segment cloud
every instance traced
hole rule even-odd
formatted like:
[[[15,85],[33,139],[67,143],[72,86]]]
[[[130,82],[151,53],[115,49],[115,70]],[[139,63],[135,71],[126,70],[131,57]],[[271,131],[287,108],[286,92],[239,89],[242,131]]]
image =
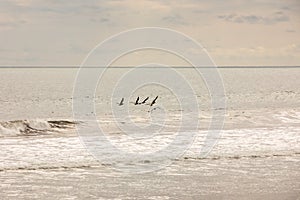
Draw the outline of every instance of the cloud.
[[[13,3],[18,6],[30,6],[33,2],[33,0],[12,0],[12,4]]]
[[[289,17],[282,12],[276,12],[269,16],[263,16],[251,14],[249,15],[234,14],[224,15],[219,15],[218,18],[221,19],[222,19],[228,22],[239,23],[258,24],[268,24],[266,25],[275,24],[277,23],[289,21]]]
[[[168,11],[170,10],[170,6],[161,1],[142,0],[137,1],[135,0],[115,0],[113,1],[108,1],[107,5],[115,7],[124,7],[131,10],[137,10],[142,11],[146,9],[149,10],[154,10],[163,12]]]
[[[298,52],[300,52],[300,45],[298,44],[293,44],[295,43],[291,44],[285,46],[281,48],[281,52],[283,53],[290,54]]]
[[[57,14],[61,15],[72,14],[76,15],[80,14],[84,14],[99,13],[106,9],[104,3],[101,1],[92,1],[94,0],[86,1],[78,0],[66,1],[62,2],[57,0],[48,1],[26,0],[14,0],[8,1],[0,2],[0,11],[7,13],[26,14],[30,15],[39,14]]]
[[[280,58],[284,56],[297,57],[299,57],[300,49],[300,45],[298,44],[293,43],[286,45],[282,46],[278,46],[275,48],[267,47],[263,46],[247,47],[227,48],[223,47],[222,48],[218,47],[210,49],[209,52],[216,57],[238,57],[242,58],[243,57],[248,58],[252,57],[253,58],[267,58],[269,57]]]
[[[286,32],[290,33],[294,33],[297,32],[293,29],[287,29]]]
[[[215,0],[208,1],[200,0],[175,1],[159,0],[113,0],[109,1],[101,0],[72,0],[68,1],[54,0],[43,1],[39,0],[5,0],[0,2],[0,42],[4,48],[10,47],[11,51],[1,50],[2,59],[0,64],[31,64],[78,64],[91,48],[109,36],[128,29],[147,26],[159,26],[174,29],[186,34],[200,42],[208,48],[218,47],[212,50],[216,58],[220,58],[221,63],[241,62],[258,63],[266,63],[278,61],[283,56],[294,58],[293,62],[299,64],[299,47],[300,41],[298,36],[299,28],[299,11],[300,5],[298,0],[284,1],[275,1],[271,0],[261,1],[251,1],[233,0],[222,2]],[[33,62],[24,60],[31,56],[35,56],[38,60]],[[24,55],[23,47],[28,47],[30,55]],[[16,54],[20,59],[16,61]]]
[[[175,14],[171,15],[169,15],[162,18],[162,20],[168,23],[179,25],[186,25],[188,24],[181,15]]]
[[[25,19],[16,18],[16,17],[5,14],[0,14],[0,30],[8,30],[18,26],[27,22]]]

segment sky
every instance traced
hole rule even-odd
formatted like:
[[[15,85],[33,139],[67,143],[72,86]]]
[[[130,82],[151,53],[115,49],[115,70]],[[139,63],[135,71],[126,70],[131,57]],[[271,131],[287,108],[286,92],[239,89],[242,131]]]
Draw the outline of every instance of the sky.
[[[159,27],[172,29],[180,32],[196,40],[205,48],[217,66],[291,66],[300,65],[300,1],[296,0],[229,0],[225,1],[217,0],[187,0],[183,1],[149,0],[60,0],[0,0],[0,66],[79,66],[91,50],[101,42],[111,36],[130,29],[146,27]],[[135,64],[134,59],[143,59],[148,62],[147,56],[156,56],[157,60],[170,57],[163,54],[144,51],[138,56],[130,56],[122,62],[126,65]],[[178,61],[178,65],[183,64]]]

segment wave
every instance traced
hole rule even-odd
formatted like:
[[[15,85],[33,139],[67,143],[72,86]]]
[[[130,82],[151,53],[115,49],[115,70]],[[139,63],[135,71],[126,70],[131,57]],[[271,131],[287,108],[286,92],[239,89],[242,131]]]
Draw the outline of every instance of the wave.
[[[23,170],[61,170],[76,169],[80,169],[93,168],[98,167],[103,165],[95,166],[91,165],[87,165],[83,164],[84,165],[67,165],[49,166],[22,166],[18,167],[0,168],[0,172],[3,171]]]
[[[68,163],[70,164],[62,163],[58,163],[55,165],[51,164],[20,166],[0,166],[0,172],[5,171],[25,170],[29,171],[34,170],[60,170],[83,169],[88,169],[108,167],[112,167],[113,169],[117,165],[121,163],[103,163],[97,160],[95,160],[91,162],[85,162],[84,164],[80,162],[76,163]],[[184,162],[187,160],[201,161],[208,162],[220,160],[226,161],[235,160],[246,159],[244,160],[255,159],[275,158],[278,157],[294,157],[294,156],[298,157],[300,154],[300,152],[291,152],[289,153],[276,153],[272,154],[252,155],[236,155],[228,156],[230,155],[224,156],[211,156],[200,158],[185,156],[176,159],[172,159],[173,162]],[[129,165],[131,166],[137,164],[137,165],[144,164],[154,163],[158,161],[142,160],[135,163],[130,161],[122,163],[124,166]],[[252,162],[251,160],[247,162]]]
[[[265,154],[260,154],[254,155],[256,154],[250,155],[229,155],[217,156],[199,157],[200,158],[196,157],[184,156],[183,159],[186,160],[216,160],[225,159],[229,160],[234,159],[256,159],[263,158],[280,157],[285,157],[296,156],[300,155],[300,152],[291,152],[287,153],[283,153]],[[174,160],[178,160],[180,159],[176,159]]]
[[[5,137],[26,136],[47,135],[51,134],[63,132],[61,131],[65,130],[69,130],[74,129],[77,122],[76,122],[69,120],[47,120],[37,119],[35,120],[20,120],[8,121],[0,122],[0,137]]]

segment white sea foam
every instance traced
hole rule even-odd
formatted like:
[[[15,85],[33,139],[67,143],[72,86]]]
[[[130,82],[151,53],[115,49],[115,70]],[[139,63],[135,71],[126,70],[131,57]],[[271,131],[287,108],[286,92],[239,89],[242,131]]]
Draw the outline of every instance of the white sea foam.
[[[47,167],[51,168],[89,166],[103,164],[115,165],[120,164],[138,165],[140,163],[135,163],[134,157],[118,158],[120,160],[100,160],[99,164],[84,147],[80,138],[73,135],[68,137],[63,136],[57,137],[27,137],[3,138],[0,140],[1,150],[0,157],[2,161],[0,169],[3,170],[23,168],[43,168]],[[282,156],[292,156],[300,153],[300,129],[293,127],[283,127],[274,129],[263,128],[224,130],[216,146],[206,159],[230,159],[263,157]],[[171,143],[174,136],[174,132],[163,132],[150,139],[140,139],[132,138],[122,134],[113,134],[109,136],[110,143],[116,146],[121,151],[129,153],[136,153],[141,155],[153,152],[160,149],[165,148]],[[204,159],[203,157],[199,157],[199,153],[203,145],[207,131],[199,131],[196,135],[195,140],[183,155],[179,155],[177,159]],[[116,152],[112,151],[110,155],[104,155],[113,158]],[[182,141],[181,145],[185,145],[186,141]],[[101,149],[97,152],[101,154]],[[163,158],[167,159],[167,155]]]
[[[74,127],[76,123],[71,121],[65,120],[46,120],[38,119],[32,120],[20,120],[8,121],[0,122],[0,137],[10,137],[23,136],[44,135],[52,135],[55,133],[61,133],[62,131],[66,132],[66,129],[74,129]]]

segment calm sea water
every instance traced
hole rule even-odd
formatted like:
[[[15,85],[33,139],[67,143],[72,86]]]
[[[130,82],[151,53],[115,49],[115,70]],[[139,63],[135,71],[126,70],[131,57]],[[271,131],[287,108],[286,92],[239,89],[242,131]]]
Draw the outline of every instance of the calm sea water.
[[[87,96],[82,99],[90,99],[95,107],[95,113],[85,113],[85,115],[95,115],[102,130],[107,135],[109,142],[126,152],[135,153],[143,153],[156,152],[169,146],[179,132],[193,132],[192,136],[183,139],[175,145],[185,154],[177,157],[197,158],[207,136],[214,110],[211,106],[211,97],[204,79],[191,68],[176,68],[178,74],[193,87],[193,96],[186,96],[180,85],[175,85],[176,80],[169,80],[169,87],[151,83],[137,87],[124,83],[120,84],[121,79],[133,73],[133,68],[108,68],[99,81],[93,96]],[[84,120],[79,122],[74,119],[72,106],[74,99],[73,91],[78,71],[76,68],[1,68],[0,123],[0,139],[3,145],[1,154],[3,159],[2,168],[19,167],[28,167],[39,164],[32,155],[38,149],[42,149],[45,154],[63,149],[74,150],[72,158],[79,163],[86,163],[85,159],[81,160],[84,147],[80,143],[80,138],[76,134],[76,125],[89,126]],[[298,68],[259,68],[222,68],[218,71],[221,75],[224,88],[226,105],[224,115],[224,130],[220,130],[220,136],[215,139],[219,141],[210,154],[212,158],[222,157],[267,156],[280,154],[293,155],[300,152],[300,137],[299,133],[300,117],[299,102],[300,96],[300,74]],[[56,156],[43,157],[42,164],[52,163],[65,158],[64,153]],[[155,68],[163,78],[168,79],[168,71],[161,68]],[[149,96],[148,101],[144,104],[134,106],[137,96],[142,100]],[[143,79],[148,75],[146,69],[142,69],[138,74],[138,78]],[[197,101],[197,109],[188,106],[194,97]],[[46,148],[54,142],[58,144],[56,150]],[[149,105],[156,96],[160,97],[153,106]],[[113,93],[118,88],[129,93]],[[12,161],[6,160],[13,154],[16,159]],[[96,73],[98,69],[90,68],[90,73]],[[125,105],[118,105],[123,97]],[[199,122],[198,127],[194,128],[195,120]],[[14,149],[7,145],[14,142]],[[16,153],[22,149],[22,156]],[[188,145],[189,141],[193,136],[193,142]],[[131,163],[130,158],[125,158]]]
[[[138,198],[162,199],[186,197],[199,198],[208,194],[223,198],[228,192],[237,197],[252,197],[254,190],[258,196],[294,199],[299,195],[300,111],[300,69],[296,67],[289,68],[279,67],[222,68],[218,70],[222,77],[225,95],[216,98],[224,98],[227,106],[221,109],[212,107],[212,98],[203,78],[191,68],[178,68],[177,72],[193,87],[193,95],[189,96],[176,79],[169,79],[170,87],[163,87],[156,83],[134,87],[118,80],[132,72],[132,68],[113,68],[106,71],[98,83],[94,94],[77,98],[84,103],[92,102],[95,109],[91,112],[81,115],[82,119],[74,119],[73,104],[76,99],[73,94],[78,68],[0,68],[0,176],[1,180],[0,197],[4,199],[17,196],[23,198],[41,197],[66,198],[132,198],[132,194]],[[208,136],[213,114],[216,110],[224,116],[224,127],[218,131],[219,135]],[[213,146],[206,158],[200,153],[205,145]],[[133,81],[146,79],[147,73],[140,71]],[[99,137],[99,129],[90,128],[95,119],[103,134]],[[137,97],[141,100],[149,97],[145,104],[134,105]],[[168,74],[159,67],[156,71],[168,80]],[[193,98],[197,100],[197,108],[190,106]],[[153,107],[149,105],[157,95],[157,100]],[[85,131],[78,133],[78,127],[83,127]],[[90,68],[90,73],[97,73],[96,69]],[[124,105],[118,106],[123,97]],[[147,171],[152,173],[135,175]],[[198,126],[194,128],[195,120]]]

